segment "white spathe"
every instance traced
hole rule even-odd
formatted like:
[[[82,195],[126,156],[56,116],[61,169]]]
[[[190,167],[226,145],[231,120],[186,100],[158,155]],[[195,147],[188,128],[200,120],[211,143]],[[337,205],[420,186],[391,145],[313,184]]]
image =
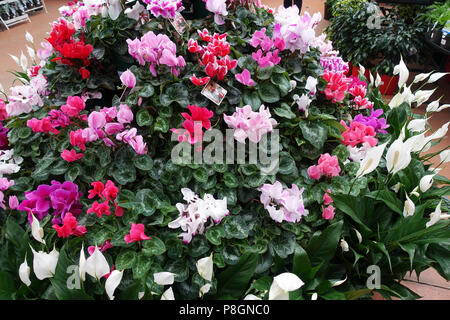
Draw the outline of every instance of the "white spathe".
[[[29,277],[30,275],[30,268],[27,263],[26,256],[25,259],[23,263],[19,266],[19,277],[22,282],[27,286],[30,286],[31,282]]]
[[[399,88],[403,87],[408,79],[409,75],[409,71],[404,62],[402,56],[401,59],[398,65],[395,66],[393,71],[393,75],[399,75],[399,79],[398,86]]]
[[[121,271],[117,270],[113,270],[109,276],[105,283],[105,290],[110,300],[114,300],[114,292],[119,285],[122,279],[123,275],[123,270]]]
[[[110,272],[110,268],[108,263],[106,259],[102,253],[100,251],[96,245],[95,249],[92,255],[88,258],[87,258],[85,266],[86,273],[97,279],[99,279]]]
[[[432,185],[433,183],[433,178],[435,174],[429,174],[431,175],[426,175],[422,177],[419,183],[419,186],[422,193],[426,192]]]
[[[269,290],[269,300],[289,300],[289,293],[298,289],[304,285],[304,282],[296,275],[292,273],[286,272],[274,277],[272,284]]]
[[[403,169],[407,167],[411,160],[410,147],[406,142],[404,143],[401,139],[397,139],[392,143],[387,152],[386,157],[386,166],[389,173],[394,174]]]
[[[55,273],[55,271],[59,256],[59,252],[54,248],[50,253],[46,253],[42,251],[37,252],[30,246],[33,253],[33,270],[37,278],[40,280],[53,277]]]
[[[174,294],[172,288],[173,287],[169,287],[161,296],[161,300],[175,300]]]
[[[40,227],[39,221],[32,213],[32,218],[31,233],[33,238],[37,241],[41,243],[45,244],[45,240],[43,240],[44,234],[43,228]]]
[[[403,215],[406,219],[406,217],[414,215],[415,209],[415,205],[413,201],[409,198],[407,193],[405,191],[406,199],[404,205]]]
[[[211,255],[207,257],[198,260],[196,264],[197,270],[201,277],[208,281],[212,281],[213,269],[213,253],[211,253]]]
[[[356,177],[360,177],[369,173],[370,173],[375,170],[378,166],[384,151],[387,144],[387,143],[371,148],[367,153],[365,157],[360,163],[360,167],[356,175]]]
[[[157,272],[159,273],[154,273],[154,282],[158,284],[159,285],[172,285],[174,282],[175,273],[167,272]]]

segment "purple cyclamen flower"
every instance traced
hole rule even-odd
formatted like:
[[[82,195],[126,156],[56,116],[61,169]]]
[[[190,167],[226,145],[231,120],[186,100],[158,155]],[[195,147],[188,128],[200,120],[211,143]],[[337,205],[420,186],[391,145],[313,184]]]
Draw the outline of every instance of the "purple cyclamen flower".
[[[383,114],[383,110],[381,109],[373,110],[372,108],[370,116],[365,116],[361,114],[358,114],[354,119],[354,120],[367,126],[372,126],[375,130],[376,132],[386,134],[388,133],[385,129],[389,127],[389,126],[386,122],[386,118],[378,118]]]

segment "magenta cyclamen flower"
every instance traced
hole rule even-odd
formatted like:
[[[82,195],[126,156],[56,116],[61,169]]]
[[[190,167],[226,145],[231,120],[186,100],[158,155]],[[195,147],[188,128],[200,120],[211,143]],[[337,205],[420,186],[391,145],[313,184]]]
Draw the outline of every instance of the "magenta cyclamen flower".
[[[8,136],[7,138],[8,129],[7,127],[3,127],[3,125],[0,121],[0,150],[4,150],[8,149],[9,143]]]
[[[260,200],[264,207],[269,213],[271,218],[276,221],[281,223],[282,221],[297,222],[301,220],[301,217],[308,214],[308,210],[304,208],[302,195],[304,188],[300,189],[293,183],[291,188],[284,189],[279,181],[276,181],[273,185],[269,184],[265,184],[258,189],[261,193]]]
[[[386,122],[386,118],[378,118],[383,114],[383,110],[381,109],[373,110],[372,108],[370,116],[365,116],[361,114],[358,114],[354,119],[354,120],[367,126],[370,126],[374,128],[376,132],[386,134],[388,133],[385,129],[389,127],[389,126]]]
[[[62,220],[67,212],[71,212],[76,218],[81,212],[82,204],[78,201],[82,194],[78,190],[78,186],[74,183],[70,181],[60,182],[53,180],[50,185],[41,185],[34,191],[25,192],[25,200],[22,201],[17,208],[17,210],[28,212],[28,219],[31,224],[32,220],[31,212],[37,219],[42,220],[45,216],[49,214],[53,215],[52,224],[61,224]]]
[[[132,40],[127,38],[128,50],[130,55],[138,61],[140,65],[150,64],[149,68],[151,72],[156,78],[157,72],[156,68],[161,65],[165,65],[169,67],[174,75],[178,75],[180,71],[180,68],[184,68],[186,64],[184,58],[181,56],[176,57],[176,46],[166,35],[162,34],[155,35],[152,31],[149,31],[139,39]]]
[[[255,84],[254,80],[251,77],[249,70],[245,69],[244,69],[242,73],[239,74],[239,73],[235,75],[236,80],[237,80],[241,83],[247,86],[254,86]]]
[[[277,34],[276,30],[279,30],[280,26],[278,23],[275,27],[273,38],[271,38],[266,35],[266,28],[262,28],[261,30],[255,32],[252,37],[249,44],[255,48],[261,47],[256,52],[252,53],[252,57],[258,64],[260,68],[264,68],[268,66],[273,66],[278,64],[282,60],[278,55],[279,51],[283,51],[285,47],[285,43],[279,32]]]
[[[228,126],[234,129],[234,138],[243,144],[247,138],[251,141],[256,143],[260,141],[263,135],[272,131],[274,126],[277,125],[276,120],[272,118],[269,110],[262,104],[258,112],[253,112],[251,106],[247,105],[241,108],[237,107],[235,113],[230,116],[224,114],[224,119]]]
[[[182,5],[182,1],[180,0],[144,0],[144,2],[148,4],[147,9],[148,10],[156,17],[162,16],[164,18],[175,18],[176,12],[181,12],[184,8]]]

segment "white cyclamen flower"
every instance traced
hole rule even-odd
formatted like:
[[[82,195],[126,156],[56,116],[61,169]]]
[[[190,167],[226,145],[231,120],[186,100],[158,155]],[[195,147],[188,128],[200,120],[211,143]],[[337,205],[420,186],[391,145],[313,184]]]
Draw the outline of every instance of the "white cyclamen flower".
[[[115,270],[113,271],[112,271],[105,283],[105,290],[110,300],[114,300],[114,292],[119,285],[122,279],[123,275],[123,271]]]
[[[289,293],[298,289],[304,285],[304,283],[296,274],[286,272],[274,277],[272,284],[269,290],[269,300],[289,300]]]
[[[154,282],[158,284],[159,285],[172,285],[174,282],[174,276],[176,275],[175,273],[167,272],[160,272],[158,273],[154,273]]]
[[[196,264],[197,270],[201,277],[208,281],[212,281],[213,269],[213,253],[211,253],[211,255],[207,257],[198,260]]]

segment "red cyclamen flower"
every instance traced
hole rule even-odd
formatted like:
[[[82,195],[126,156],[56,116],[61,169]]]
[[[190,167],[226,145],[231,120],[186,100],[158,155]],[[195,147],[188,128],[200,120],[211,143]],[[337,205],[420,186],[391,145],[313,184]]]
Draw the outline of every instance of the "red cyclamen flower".
[[[85,234],[87,231],[85,227],[80,225],[78,225],[78,223],[76,219],[72,214],[73,213],[68,212],[64,217],[62,226],[55,224],[52,227],[57,231],[58,237],[68,238],[71,235],[77,236],[81,236]]]
[[[142,224],[138,224],[132,223],[131,229],[129,234],[125,235],[124,239],[127,244],[128,244],[135,241],[147,240],[152,239],[144,234],[144,225]]]

